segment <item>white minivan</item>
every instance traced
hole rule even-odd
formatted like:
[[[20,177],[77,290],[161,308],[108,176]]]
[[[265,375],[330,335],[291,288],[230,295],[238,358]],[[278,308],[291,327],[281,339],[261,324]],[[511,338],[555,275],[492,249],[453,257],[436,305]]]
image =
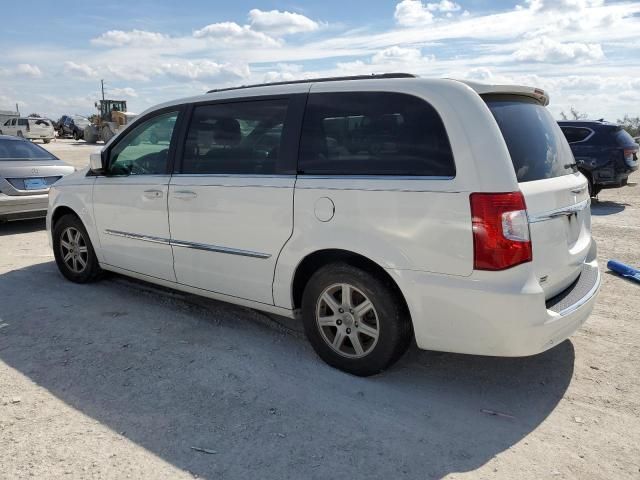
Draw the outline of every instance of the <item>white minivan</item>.
[[[165,103],[147,111],[90,159],[90,168],[65,177],[50,189],[47,223],[58,268],[69,281],[90,282],[105,269],[161,285],[302,320],[307,337],[320,357],[332,366],[357,375],[371,375],[387,368],[403,354],[413,337],[421,349],[498,356],[522,356],[540,353],[567,339],[591,313],[601,281],[590,229],[590,203],[586,179],[578,172],[567,141],[546,107],[548,98],[542,89],[418,78],[404,73],[310,80],[211,91],[202,96]]]
[[[6,135],[15,136],[30,140],[41,140],[45,143],[49,143],[55,136],[55,131],[51,120],[45,118],[33,117],[20,117],[8,119],[4,124],[0,124],[0,135]]]

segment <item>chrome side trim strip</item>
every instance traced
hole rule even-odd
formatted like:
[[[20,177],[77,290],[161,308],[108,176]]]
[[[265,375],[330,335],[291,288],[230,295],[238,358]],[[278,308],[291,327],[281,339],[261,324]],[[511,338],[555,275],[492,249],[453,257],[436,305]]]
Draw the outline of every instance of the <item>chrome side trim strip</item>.
[[[590,300],[595,295],[599,288],[601,283],[601,275],[600,271],[598,267],[596,267],[598,271],[597,272],[597,279],[594,285],[585,296],[572,305],[571,305],[557,313],[562,317],[570,314],[577,310]]]
[[[236,255],[262,259],[267,259],[271,257],[271,254],[239,249],[206,244],[168,239],[164,238],[106,229],[105,234],[154,243],[158,243],[178,247],[188,248],[206,251]]]
[[[223,253],[234,255],[245,256],[255,258],[266,259],[271,257],[271,254],[262,253],[258,252],[219,246],[183,241],[173,240],[169,243],[173,246],[193,249]]]
[[[164,238],[137,234],[107,229],[106,228],[105,233],[109,235],[127,238],[133,239],[155,243],[165,244],[169,245],[171,243],[169,239]]]
[[[528,214],[529,223],[536,223],[550,220],[558,217],[567,216],[578,213],[586,208],[590,205],[590,198],[573,205],[535,215]]]

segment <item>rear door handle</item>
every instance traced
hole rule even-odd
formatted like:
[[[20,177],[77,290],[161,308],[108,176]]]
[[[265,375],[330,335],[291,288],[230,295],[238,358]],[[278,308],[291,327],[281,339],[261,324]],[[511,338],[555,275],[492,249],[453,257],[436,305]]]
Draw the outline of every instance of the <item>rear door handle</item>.
[[[178,190],[180,191],[175,191],[173,195],[175,199],[189,200],[194,198],[197,197],[197,193],[193,191],[183,190]]]
[[[152,190],[147,190],[143,192],[143,193],[146,198],[153,199],[161,198],[163,196],[163,192],[161,190],[151,189]]]

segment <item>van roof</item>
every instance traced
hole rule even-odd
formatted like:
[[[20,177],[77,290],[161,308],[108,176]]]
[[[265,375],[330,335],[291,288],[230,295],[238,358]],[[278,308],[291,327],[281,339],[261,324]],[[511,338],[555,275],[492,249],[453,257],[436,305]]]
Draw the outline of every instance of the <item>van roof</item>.
[[[320,83],[361,81],[366,82],[374,81],[401,82],[438,82],[447,81],[464,84],[481,95],[492,94],[506,94],[527,96],[546,106],[549,102],[549,97],[544,90],[533,87],[514,85],[485,84],[478,82],[446,78],[447,79],[422,78],[410,73],[397,72],[381,74],[314,78],[279,82],[256,84],[209,90],[206,94],[193,97],[174,100],[152,107],[141,114],[141,117],[148,112],[156,110],[160,108],[178,105],[182,103],[199,102],[218,97],[225,98],[225,92],[229,92],[231,97],[240,97],[246,91],[246,95],[265,95],[303,93],[308,92],[309,87],[313,84]]]
[[[419,78],[417,75],[401,72],[390,73],[333,77],[327,77],[304,79],[248,85],[218,89],[213,89],[206,93],[213,93],[243,89],[249,89],[257,87],[277,86],[299,84],[307,84],[340,81],[346,81],[384,79]],[[464,83],[481,95],[488,94],[515,94],[529,96],[541,102],[546,106],[549,102],[549,97],[544,90],[533,87],[514,85],[486,84],[467,80],[447,79]]]

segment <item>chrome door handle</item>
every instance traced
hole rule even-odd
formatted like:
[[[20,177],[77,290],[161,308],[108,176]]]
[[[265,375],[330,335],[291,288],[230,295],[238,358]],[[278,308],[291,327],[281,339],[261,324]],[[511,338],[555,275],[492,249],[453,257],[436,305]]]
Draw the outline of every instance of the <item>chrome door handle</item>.
[[[197,193],[192,191],[182,190],[178,191],[175,191],[173,195],[174,197],[175,198],[185,200],[189,200],[194,198],[197,197]]]
[[[161,190],[151,189],[152,190],[147,190],[143,192],[143,193],[146,198],[153,199],[161,198],[163,196],[163,192]]]

